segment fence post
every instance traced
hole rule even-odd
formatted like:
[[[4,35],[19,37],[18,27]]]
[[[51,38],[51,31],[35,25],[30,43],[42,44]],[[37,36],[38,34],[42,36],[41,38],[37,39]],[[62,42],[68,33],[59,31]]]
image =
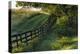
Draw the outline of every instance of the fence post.
[[[32,31],[30,31],[31,41],[32,39]]]
[[[16,34],[15,38],[16,36],[16,42],[18,48],[18,36]]]
[[[41,27],[40,29],[39,27],[38,32],[39,39],[42,39],[40,38],[41,34]]]
[[[41,33],[43,37],[44,32],[43,34],[43,25],[41,28]]]
[[[20,40],[22,43],[22,36],[20,34]]]
[[[25,32],[26,43],[26,45],[28,45],[27,38],[27,36]]]

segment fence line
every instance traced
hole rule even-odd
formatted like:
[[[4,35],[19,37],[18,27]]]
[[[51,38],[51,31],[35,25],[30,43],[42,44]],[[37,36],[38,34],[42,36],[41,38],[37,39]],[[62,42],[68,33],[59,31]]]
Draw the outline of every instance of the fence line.
[[[32,40],[36,37],[39,37],[47,34],[45,33],[49,33],[48,32],[53,25],[53,22],[56,21],[56,18],[53,19],[53,15],[51,15],[45,23],[38,28],[33,30],[22,33],[14,35],[11,36],[11,40],[10,40],[11,42],[10,46],[11,48],[16,47],[20,46],[19,45],[19,42],[24,43],[26,43],[28,46],[28,41]]]

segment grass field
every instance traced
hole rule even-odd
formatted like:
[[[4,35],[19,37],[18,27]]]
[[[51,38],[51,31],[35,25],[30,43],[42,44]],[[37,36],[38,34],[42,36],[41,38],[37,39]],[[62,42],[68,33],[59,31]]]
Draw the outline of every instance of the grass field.
[[[12,23],[11,25],[12,29],[11,28],[11,33],[14,34],[25,32],[36,28],[40,27],[40,25],[41,25],[48,19],[49,15],[45,14],[41,14],[41,12],[39,15],[35,16],[36,14],[32,17],[27,17],[24,15],[20,17],[16,15],[15,14],[16,17],[11,19]]]
[[[38,42],[34,44],[32,43],[28,46],[27,47],[24,43],[23,45],[21,44],[22,45],[18,48],[13,50],[13,52],[30,51],[39,51],[54,50],[59,50],[72,49],[76,49],[79,47],[77,46],[78,44],[77,45],[78,40],[77,36],[72,36],[70,37],[66,35],[58,35],[58,33],[55,33],[59,31],[61,26],[65,26],[64,25],[67,20],[67,17],[66,16],[62,16],[62,17],[57,19],[57,21],[49,33],[48,33],[44,36],[41,37],[44,39],[38,40],[40,38],[36,38],[31,42]],[[39,25],[41,25],[46,22],[49,16],[48,14],[41,13],[37,12],[39,13],[32,12],[31,14],[31,12],[26,14],[25,12],[21,13],[22,12],[17,13],[13,12],[11,20],[11,35],[20,33],[32,30],[37,28],[41,26]],[[63,31],[65,33],[63,30],[62,28],[60,32],[62,32]],[[39,15],[36,15],[37,14]]]

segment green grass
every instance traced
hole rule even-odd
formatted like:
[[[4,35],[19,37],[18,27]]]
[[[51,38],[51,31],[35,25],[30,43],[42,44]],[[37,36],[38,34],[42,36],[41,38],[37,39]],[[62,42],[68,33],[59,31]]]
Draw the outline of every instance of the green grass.
[[[56,32],[52,32],[46,36],[45,37],[43,40],[41,40],[40,44],[37,44],[33,51],[42,51],[55,50],[63,50],[76,49],[78,48],[78,44],[77,46],[78,41],[77,43],[78,40],[76,36],[75,37],[71,37],[63,36],[59,38],[60,37],[56,34],[54,33]]]
[[[60,30],[64,32],[65,34],[66,31],[62,29],[61,30],[58,26],[57,28],[56,22],[54,26],[53,24],[53,27],[49,33],[44,36],[41,37],[45,39],[43,39],[41,40],[39,45],[38,43],[35,48],[34,46],[34,50],[32,51],[42,51],[55,50],[63,50],[76,49],[78,48],[78,44],[76,43],[78,43],[78,39],[77,36],[72,36],[62,35],[62,36],[58,33],[56,33]],[[60,23],[65,23],[63,22],[62,21],[58,19]],[[61,29],[63,27],[65,29],[62,25]],[[62,16],[62,18],[63,18],[63,17]],[[65,17],[64,16],[64,18],[65,18]],[[61,18],[60,17],[60,19],[61,19]],[[60,26],[61,26],[61,25],[60,24]],[[61,33],[61,32],[60,31],[60,33]],[[67,33],[68,33],[68,32],[67,31]]]
[[[12,23],[12,30],[11,28],[12,34],[16,33],[20,33],[31,30],[35,28],[37,28],[42,24],[48,19],[49,15],[44,14],[40,14],[40,15],[35,16],[28,20],[28,18],[23,17],[23,19],[21,18],[20,20],[19,18],[15,20],[11,19],[14,21],[12,21],[13,25]],[[18,21],[19,21],[19,22],[18,23]]]
[[[52,45],[52,49],[57,50],[65,50],[68,49],[66,50],[73,49],[77,49],[77,40],[78,42],[77,37],[70,37],[62,36],[62,37],[56,40]],[[73,40],[74,39],[76,40]]]
[[[30,52],[34,50],[33,48],[35,48],[33,47],[37,45],[35,44],[39,44],[39,37],[37,37],[32,40],[28,41],[28,45],[25,45],[27,44],[23,42],[22,44],[20,41],[18,48],[14,47],[12,50],[13,53],[20,52],[25,52],[23,51],[27,52],[31,51]]]
[[[78,39],[77,36],[73,35],[75,36],[71,36],[63,35],[63,33],[67,33],[67,34],[70,32],[66,32],[67,30],[67,29],[65,30],[65,24],[67,21],[68,16],[67,18],[67,16],[63,16],[60,18],[58,18],[57,22],[56,22],[54,26],[53,24],[53,27],[50,32],[49,32],[45,35],[40,38],[42,38],[40,41],[38,37],[31,41],[31,43],[27,46],[23,43],[22,42],[18,48],[14,48],[13,51],[14,52],[30,51],[40,51],[55,50],[60,50],[73,49],[77,49],[78,48],[78,44],[76,43],[78,43]],[[27,31],[32,30],[37,28],[44,23],[45,23],[49,16],[49,14],[42,14],[42,13],[36,16],[34,16],[30,18],[30,17],[33,13],[33,11],[31,15],[31,12],[27,15],[20,12],[20,14],[24,15],[15,15],[18,14],[19,14],[19,13],[14,13],[11,20],[12,20],[11,27],[12,25],[11,32],[12,34],[17,33],[21,33]],[[71,32],[72,30],[69,29]]]
[[[56,50],[64,50],[77,49],[78,47],[77,42],[78,44],[77,40],[78,42],[77,36],[70,37],[64,36],[59,37],[54,31],[51,31],[50,33],[44,36],[41,37],[44,38],[39,40],[38,37],[31,41],[31,42],[28,46],[24,45],[25,46],[21,45],[21,47],[14,49],[13,52],[18,52],[27,51],[25,52],[29,51],[27,52],[36,51],[43,51]]]

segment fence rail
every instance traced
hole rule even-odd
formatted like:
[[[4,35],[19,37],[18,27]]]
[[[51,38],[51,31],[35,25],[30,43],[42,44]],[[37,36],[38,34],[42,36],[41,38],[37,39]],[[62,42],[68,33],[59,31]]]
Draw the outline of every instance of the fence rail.
[[[39,37],[45,35],[47,34],[45,33],[49,33],[48,32],[53,25],[53,22],[57,20],[56,19],[55,17],[54,19],[52,14],[45,23],[38,28],[33,30],[22,33],[14,35],[12,35],[10,40],[11,44],[10,43],[10,48],[18,47],[19,46],[19,42],[22,43],[26,43],[26,45],[28,45],[28,41],[32,40],[37,37]]]

